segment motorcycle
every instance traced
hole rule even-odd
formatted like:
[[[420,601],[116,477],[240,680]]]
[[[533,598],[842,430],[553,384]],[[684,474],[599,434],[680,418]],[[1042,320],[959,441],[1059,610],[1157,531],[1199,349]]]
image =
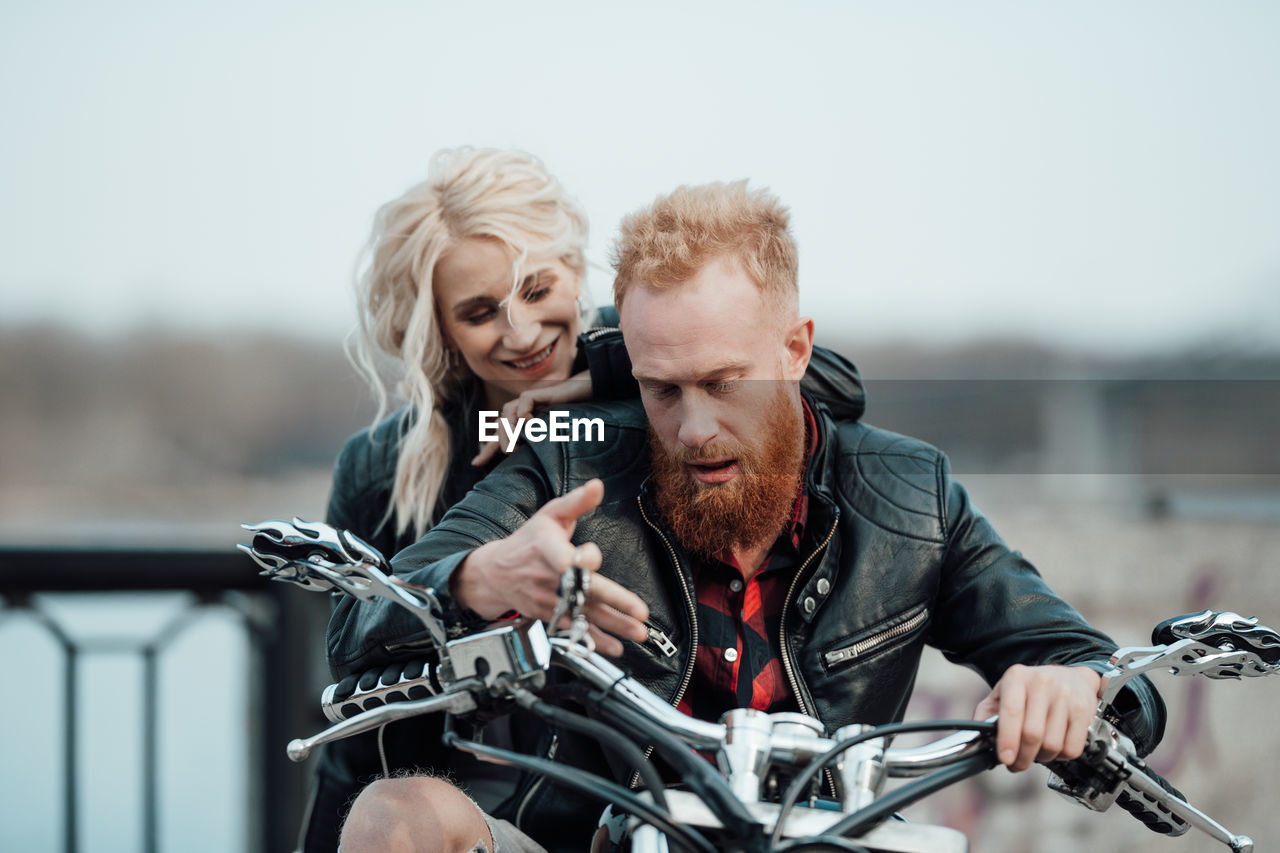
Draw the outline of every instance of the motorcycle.
[[[314,591],[335,591],[366,601],[385,598],[413,613],[432,639],[429,659],[417,666],[362,674],[327,687],[321,701],[332,727],[287,746],[289,758],[302,762],[319,745],[378,728],[393,721],[429,714],[446,714],[445,745],[544,777],[608,804],[612,826],[626,826],[612,839],[636,853],[739,851],[743,853],[966,853],[966,836],[947,827],[907,823],[896,812],[943,788],[995,767],[995,721],[947,720],[846,726],[828,733],[819,720],[801,714],[735,709],[715,724],[683,715],[594,650],[583,610],[592,575],[573,566],[564,572],[553,627],[568,620],[568,631],[553,637],[539,620],[519,619],[467,636],[451,636],[433,591],[396,578],[382,555],[348,531],[296,519],[247,525],[253,542],[240,546],[270,578]],[[1117,805],[1157,832],[1178,837],[1193,827],[1239,853],[1253,851],[1253,840],[1229,830],[1194,806],[1139,758],[1133,743],[1116,726],[1112,703],[1126,681],[1148,672],[1229,680],[1270,675],[1280,670],[1280,633],[1231,612],[1206,611],[1165,620],[1154,628],[1151,646],[1122,648],[1111,656],[1104,689],[1080,759],[1050,763],[1050,788],[1096,812]],[[488,719],[522,707],[555,726],[588,735],[636,770],[628,786],[539,756],[527,755],[462,736],[450,722],[456,718]],[[932,743],[913,747],[892,746],[899,734],[953,731]],[[682,787],[668,787],[650,759],[654,752],[681,776]],[[576,690],[552,689],[551,668],[566,670]],[[886,793],[888,779],[913,780]]]

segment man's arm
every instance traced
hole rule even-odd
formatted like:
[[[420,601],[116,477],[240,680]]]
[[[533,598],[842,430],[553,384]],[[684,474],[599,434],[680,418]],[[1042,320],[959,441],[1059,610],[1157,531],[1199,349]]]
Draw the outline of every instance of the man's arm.
[[[1000,714],[997,748],[999,759],[1013,770],[1023,770],[1033,762],[1078,757],[1084,746],[1086,730],[1094,714],[1103,682],[1097,669],[1117,647],[1111,639],[1087,623],[1081,615],[1053,592],[1034,568],[1019,553],[1008,549],[984,516],[970,502],[963,488],[951,480],[945,458],[940,460],[938,475],[948,549],[934,629],[935,641],[948,657],[975,667],[995,686],[974,712],[980,718]],[[1163,732],[1165,707],[1148,680],[1132,681],[1121,703],[1122,724],[1143,755],[1155,747]]]

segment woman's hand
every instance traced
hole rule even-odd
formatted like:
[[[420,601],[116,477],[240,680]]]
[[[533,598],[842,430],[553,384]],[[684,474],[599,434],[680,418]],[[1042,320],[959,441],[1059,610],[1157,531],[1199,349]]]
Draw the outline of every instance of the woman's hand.
[[[500,417],[513,426],[521,419],[530,417],[536,409],[544,408],[549,405],[589,400],[592,395],[591,381],[588,371],[583,371],[559,383],[527,390],[505,404],[500,411]],[[484,442],[480,451],[471,461],[472,466],[485,466],[499,451],[508,452],[501,441]]]

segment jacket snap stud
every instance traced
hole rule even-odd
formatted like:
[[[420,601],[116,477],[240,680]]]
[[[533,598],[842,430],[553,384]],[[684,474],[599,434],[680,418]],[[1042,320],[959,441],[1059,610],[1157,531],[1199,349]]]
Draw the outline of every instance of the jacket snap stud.
[[[830,590],[830,582],[825,578],[820,578],[817,582],[816,588],[818,593],[825,596]]]
[[[803,602],[803,606],[806,613],[813,613],[816,607],[816,600],[812,597],[806,597]]]

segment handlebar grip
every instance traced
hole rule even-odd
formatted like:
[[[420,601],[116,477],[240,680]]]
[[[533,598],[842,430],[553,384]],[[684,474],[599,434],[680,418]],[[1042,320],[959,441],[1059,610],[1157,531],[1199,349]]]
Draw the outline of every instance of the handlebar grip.
[[[336,723],[367,710],[396,702],[422,699],[440,692],[440,688],[434,677],[434,672],[430,664],[424,661],[414,661],[403,664],[394,664],[383,669],[366,671],[360,675],[352,675],[335,684],[328,685],[322,693],[321,706],[326,718]]]
[[[1133,786],[1126,781],[1117,795],[1116,804],[1128,812],[1154,832],[1174,837],[1184,835],[1191,825],[1170,812],[1167,808]],[[1141,772],[1165,791],[1186,802],[1183,794],[1168,781],[1144,763],[1138,765],[1134,772]]]

